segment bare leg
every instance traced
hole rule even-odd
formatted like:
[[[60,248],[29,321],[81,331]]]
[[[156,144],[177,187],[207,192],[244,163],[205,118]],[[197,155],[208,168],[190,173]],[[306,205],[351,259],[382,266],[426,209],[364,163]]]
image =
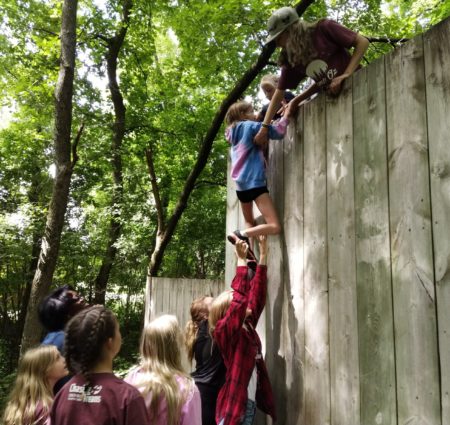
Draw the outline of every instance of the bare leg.
[[[253,214],[253,202],[243,203],[241,201],[241,207],[243,214],[245,222],[245,229],[254,227],[255,223],[255,220]]]
[[[258,236],[259,235],[278,234],[281,232],[281,228],[275,208],[273,203],[268,193],[264,193],[254,200],[256,204],[267,224],[262,224],[245,229],[246,234],[250,237]],[[244,217],[245,219],[245,212]],[[253,212],[252,215],[253,218]],[[247,218],[246,221],[247,224]]]

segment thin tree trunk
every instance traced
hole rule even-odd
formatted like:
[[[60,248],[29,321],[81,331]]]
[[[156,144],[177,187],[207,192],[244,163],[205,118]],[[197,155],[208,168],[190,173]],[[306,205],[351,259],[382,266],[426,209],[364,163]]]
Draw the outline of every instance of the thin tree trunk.
[[[44,234],[42,239],[41,250],[31,289],[22,339],[21,353],[38,342],[42,329],[37,316],[37,309],[40,302],[50,289],[58,256],[61,236],[69,194],[69,189],[72,173],[76,160],[76,150],[73,151],[73,160],[71,160],[71,135],[73,84],[75,67],[77,0],[64,0],[62,11],[61,40],[61,55],[59,75],[55,91],[55,118],[54,141],[56,173]],[[81,136],[82,127],[78,135]]]
[[[120,90],[117,79],[117,73],[118,57],[124,41],[128,27],[130,14],[132,6],[132,0],[125,0],[123,4],[123,17],[119,32],[113,38],[107,39],[99,37],[107,41],[108,46],[107,59],[107,71],[110,91],[115,113],[115,120],[113,128],[112,153],[113,179],[114,183],[112,201],[112,217],[110,222],[110,226],[108,244],[102,262],[100,269],[95,281],[95,289],[94,302],[97,304],[104,304],[108,281],[113,264],[116,256],[117,250],[115,245],[120,236],[122,228],[120,217],[121,206],[123,197],[122,146],[125,130],[126,109],[123,101],[123,97]]]
[[[34,220],[34,228],[32,238],[32,245],[31,258],[27,270],[25,287],[20,300],[20,307],[18,319],[17,333],[18,345],[18,349],[22,336],[24,327],[27,308],[29,302],[33,279],[37,268],[41,243],[40,222],[43,217],[39,216],[39,218]],[[39,201],[39,197],[41,180],[39,169],[36,163],[31,180],[31,186],[28,195],[28,200],[31,205],[38,205]]]

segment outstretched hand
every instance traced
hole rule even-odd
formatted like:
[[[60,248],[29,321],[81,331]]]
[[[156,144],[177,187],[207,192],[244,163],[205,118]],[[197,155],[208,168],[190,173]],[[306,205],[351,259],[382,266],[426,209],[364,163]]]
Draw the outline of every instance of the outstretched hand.
[[[348,76],[347,74],[341,74],[341,75],[334,78],[333,79],[330,83],[327,89],[327,93],[334,96],[337,96],[340,92],[341,91],[343,82]]]
[[[241,240],[237,240],[239,241],[236,241],[235,248],[236,255],[238,258],[238,260],[241,260],[245,261],[247,256],[248,248],[248,247],[247,243]]]
[[[295,114],[298,109],[298,104],[297,104],[292,101],[285,106],[283,117],[289,118],[293,115]]]
[[[267,236],[265,235],[260,235],[259,237],[258,235],[259,253],[259,264],[261,265],[265,265],[266,263],[267,254],[268,250],[267,241]]]

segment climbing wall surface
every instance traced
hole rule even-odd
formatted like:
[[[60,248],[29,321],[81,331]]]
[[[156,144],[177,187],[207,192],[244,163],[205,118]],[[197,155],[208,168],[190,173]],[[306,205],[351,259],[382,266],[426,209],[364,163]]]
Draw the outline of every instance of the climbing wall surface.
[[[265,317],[259,329],[265,344],[265,356],[277,401],[278,423],[316,425],[450,424],[450,72],[450,23],[448,19],[425,34],[406,43],[395,51],[355,73],[336,100],[322,95],[302,106],[284,141],[271,141],[268,171],[270,191],[283,225],[283,234],[269,237],[269,286]],[[243,226],[243,221],[234,190],[233,182],[229,181],[227,232]],[[228,246],[226,280],[229,286],[235,267],[233,250]]]

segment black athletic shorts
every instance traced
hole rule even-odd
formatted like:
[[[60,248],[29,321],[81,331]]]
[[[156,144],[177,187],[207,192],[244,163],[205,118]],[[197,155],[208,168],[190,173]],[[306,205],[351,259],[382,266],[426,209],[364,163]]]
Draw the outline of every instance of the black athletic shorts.
[[[269,193],[267,186],[262,186],[264,187],[260,187],[242,191],[236,191],[237,196],[239,200],[243,203],[248,203],[253,201],[261,195],[265,193]]]

